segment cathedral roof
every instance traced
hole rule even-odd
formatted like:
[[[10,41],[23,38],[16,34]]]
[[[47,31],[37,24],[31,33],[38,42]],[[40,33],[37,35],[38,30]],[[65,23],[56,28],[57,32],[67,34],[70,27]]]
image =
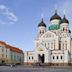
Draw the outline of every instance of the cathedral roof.
[[[6,45],[7,44],[3,41],[0,41],[1,46],[2,45]]]
[[[62,20],[61,19],[61,18],[57,13],[57,11],[55,11],[55,13],[50,19],[50,21],[56,19]]]
[[[11,51],[19,53],[23,53],[23,51],[18,48],[8,45],[6,45],[6,48],[9,48],[10,50]]]
[[[42,26],[46,27],[46,25],[43,20],[43,17],[41,21],[38,25],[38,27]]]
[[[68,23],[69,25],[69,22],[66,18],[64,14],[63,20],[62,18],[61,23]]]
[[[0,45],[3,45],[7,48],[14,52],[21,53],[22,53],[24,52],[20,49],[19,48],[8,45],[3,41],[0,41]]]

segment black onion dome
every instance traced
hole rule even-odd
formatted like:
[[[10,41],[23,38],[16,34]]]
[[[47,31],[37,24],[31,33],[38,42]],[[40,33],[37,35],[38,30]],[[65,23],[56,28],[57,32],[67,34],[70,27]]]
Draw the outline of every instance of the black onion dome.
[[[52,20],[57,19],[61,20],[61,18],[57,13],[55,10],[55,14],[50,18],[50,22]]]
[[[43,20],[43,17],[41,21],[38,25],[38,27],[42,26],[46,27],[46,25]]]
[[[69,22],[66,18],[64,14],[64,17],[61,21],[61,23],[68,23],[69,25]]]

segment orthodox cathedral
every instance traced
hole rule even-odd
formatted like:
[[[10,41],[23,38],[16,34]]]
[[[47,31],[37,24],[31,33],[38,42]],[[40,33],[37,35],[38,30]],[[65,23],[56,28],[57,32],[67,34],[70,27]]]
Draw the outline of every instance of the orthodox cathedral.
[[[65,15],[64,16],[62,19],[58,14],[56,9],[54,14],[50,19],[49,26],[48,28],[44,22],[43,17],[40,23],[38,25],[38,33],[37,37],[34,41],[34,47],[35,45],[34,49],[35,47],[34,51],[28,51],[23,54],[25,55],[24,62],[29,64],[33,63],[38,62],[50,65],[70,65],[72,62],[72,45],[71,30],[69,28],[69,22]]]

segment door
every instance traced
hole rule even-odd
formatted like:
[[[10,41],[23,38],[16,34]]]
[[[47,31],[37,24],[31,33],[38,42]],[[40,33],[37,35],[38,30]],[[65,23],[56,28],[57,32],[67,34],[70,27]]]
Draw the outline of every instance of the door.
[[[38,56],[39,62],[44,63],[44,54],[40,55],[40,53]]]

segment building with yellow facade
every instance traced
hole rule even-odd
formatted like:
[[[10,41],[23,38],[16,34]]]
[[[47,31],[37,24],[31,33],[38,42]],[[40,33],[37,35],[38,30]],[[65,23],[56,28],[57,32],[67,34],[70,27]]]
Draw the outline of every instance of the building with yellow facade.
[[[5,42],[1,41],[0,42],[0,64],[17,64],[18,63],[23,64],[24,60],[24,54],[22,50],[20,49],[7,44]]]

